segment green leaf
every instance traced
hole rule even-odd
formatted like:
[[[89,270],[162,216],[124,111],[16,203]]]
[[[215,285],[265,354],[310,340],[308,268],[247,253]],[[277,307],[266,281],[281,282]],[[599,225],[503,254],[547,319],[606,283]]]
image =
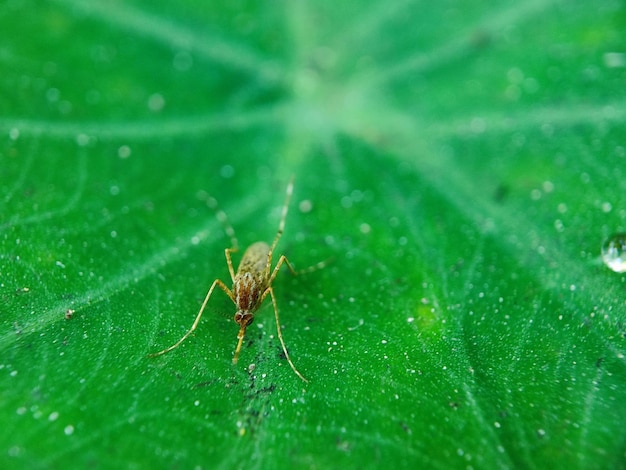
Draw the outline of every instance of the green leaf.
[[[626,468],[626,328],[625,275],[608,270],[600,258],[600,246],[612,234],[626,231],[626,53],[624,4],[620,1],[370,2],[254,2],[11,0],[0,11],[0,95],[0,414],[0,467],[5,468],[465,468]],[[237,366],[232,364],[238,328],[231,318],[237,308],[221,290],[214,291],[195,333],[176,349],[155,359],[147,356],[176,342],[191,326],[212,281],[231,282],[224,252],[231,242],[210,201],[213,196],[232,223],[241,247],[276,236],[288,180],[296,182],[284,233],[273,259],[284,253],[297,269],[330,259],[326,268],[292,277],[285,268],[273,285],[289,356],[309,382],[303,382],[290,370],[277,337],[272,304],[267,298],[247,333]]]

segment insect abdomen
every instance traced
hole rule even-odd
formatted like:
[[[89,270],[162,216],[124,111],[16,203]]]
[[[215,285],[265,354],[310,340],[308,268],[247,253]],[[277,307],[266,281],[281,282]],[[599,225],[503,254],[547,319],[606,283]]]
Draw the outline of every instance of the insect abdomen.
[[[269,251],[270,253],[270,248],[268,244],[264,242],[256,242],[247,248],[240,263],[237,271],[237,275],[245,273],[252,273],[255,277],[264,272],[267,266]]]

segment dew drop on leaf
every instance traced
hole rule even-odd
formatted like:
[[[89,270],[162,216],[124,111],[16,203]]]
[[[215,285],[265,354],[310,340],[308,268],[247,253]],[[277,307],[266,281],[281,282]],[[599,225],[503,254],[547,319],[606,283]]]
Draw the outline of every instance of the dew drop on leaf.
[[[608,238],[601,247],[602,259],[606,266],[615,272],[621,273],[626,271],[626,233],[617,233]]]

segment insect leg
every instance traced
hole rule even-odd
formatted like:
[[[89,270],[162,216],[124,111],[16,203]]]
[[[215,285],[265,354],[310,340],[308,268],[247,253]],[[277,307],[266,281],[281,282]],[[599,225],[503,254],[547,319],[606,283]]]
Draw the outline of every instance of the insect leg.
[[[271,286],[281,267],[284,262],[288,267],[290,271],[293,275],[297,275],[298,274],[295,270],[292,265],[286,257],[285,255],[281,255],[270,277],[268,284],[269,285]]]
[[[319,262],[306,268],[301,269],[297,270],[294,274],[301,275],[299,274],[304,274],[316,271],[325,267],[332,261],[332,257],[327,259]]]
[[[323,268],[329,264],[332,259],[328,259],[317,263],[304,269],[296,270],[291,263],[286,257],[285,255],[281,255],[270,277],[269,284],[271,285],[277,275],[279,270],[283,263],[287,264],[290,271],[293,275],[297,275],[309,273]]]
[[[216,279],[211,286],[203,302],[195,320],[192,326],[183,337],[171,346],[165,349],[153,354],[149,354],[149,357],[153,357],[161,355],[166,353],[176,348],[195,330],[198,325],[205,308],[211,295],[213,291],[216,286],[220,287],[234,302],[234,296],[230,289],[220,280]]]
[[[272,254],[284,230],[286,218],[288,212],[289,204],[293,191],[293,176],[287,187],[286,192],[286,196],[284,204],[282,210],[281,220],[280,221],[278,230],[274,240],[271,246],[268,259],[271,260]]]
[[[235,232],[225,212],[218,207],[217,201],[213,197],[209,197],[206,202],[209,207],[215,212],[216,217],[222,225],[227,236],[230,238],[231,248],[232,251],[238,251],[238,242],[236,237]]]
[[[268,291],[271,296],[274,309],[278,336],[284,353],[288,362],[295,374],[305,382],[309,381],[297,370],[290,357],[284,342],[282,335],[277,304],[275,296],[272,289],[271,284],[263,294],[263,298],[267,295]]]
[[[228,267],[230,276],[234,284],[235,280],[235,273],[234,271],[231,257],[231,253],[236,251],[239,249],[235,248],[226,248],[225,250],[225,254]],[[234,299],[232,295],[230,295],[231,299],[235,303]]]

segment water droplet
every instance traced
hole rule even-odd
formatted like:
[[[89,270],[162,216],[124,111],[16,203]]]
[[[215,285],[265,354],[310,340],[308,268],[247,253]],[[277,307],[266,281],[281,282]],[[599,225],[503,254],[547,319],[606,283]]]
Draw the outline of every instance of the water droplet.
[[[118,157],[122,159],[125,159],[130,157],[132,152],[131,148],[127,145],[123,145],[118,148]]]
[[[148,97],[148,109],[153,112],[159,112],[164,108],[165,104],[165,98],[159,93],[154,93]]]
[[[299,204],[299,210],[303,213],[308,213],[312,211],[313,205],[311,201],[309,200],[302,200]]]
[[[618,233],[613,235],[607,240],[606,240],[602,246],[602,258],[607,267],[608,267],[615,272],[621,273],[626,272],[626,233]]]

